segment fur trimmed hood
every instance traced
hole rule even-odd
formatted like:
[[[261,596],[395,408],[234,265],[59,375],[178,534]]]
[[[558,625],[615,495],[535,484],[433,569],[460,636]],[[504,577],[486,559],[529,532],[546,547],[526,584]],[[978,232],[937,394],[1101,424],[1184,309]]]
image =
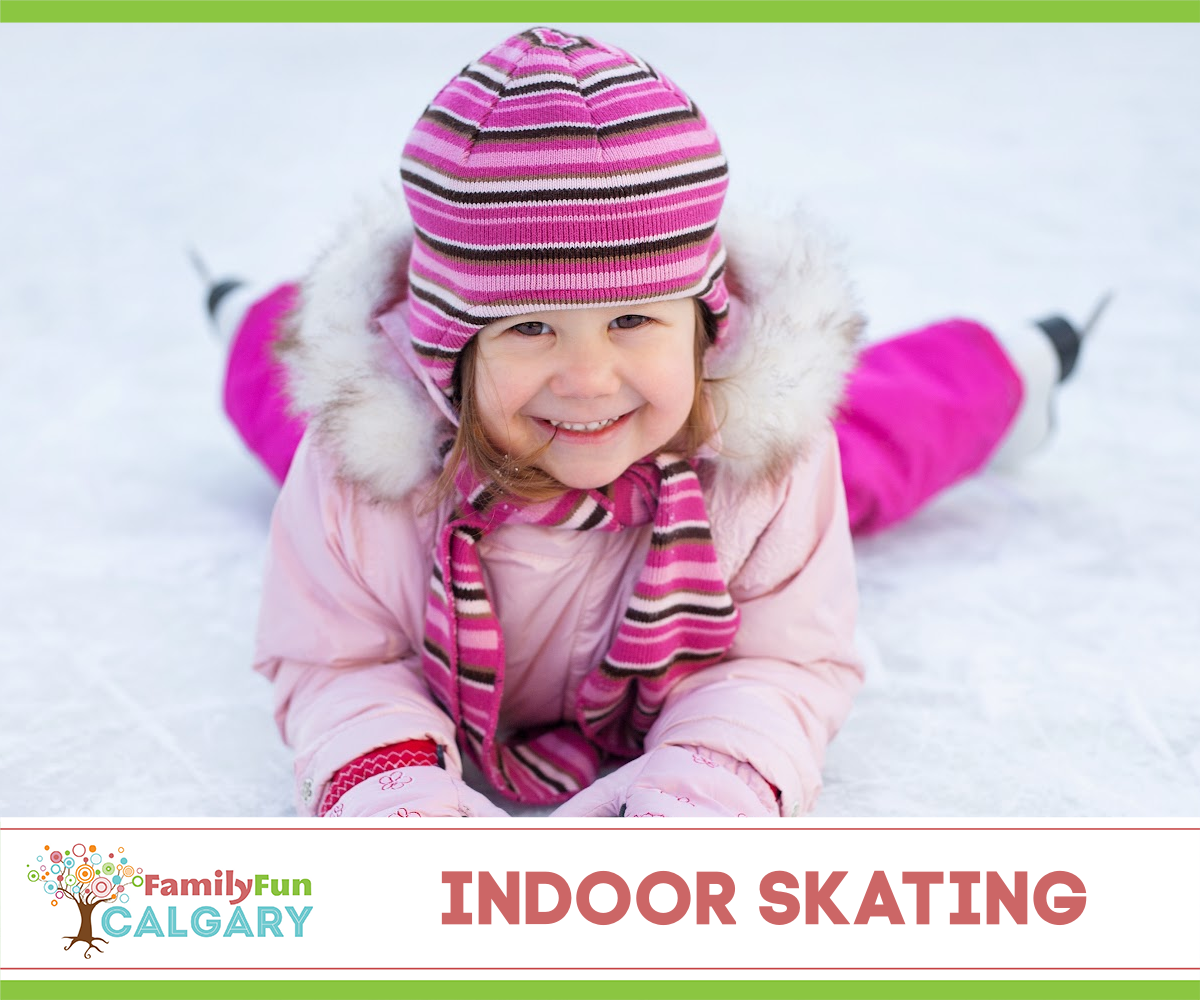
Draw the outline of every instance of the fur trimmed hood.
[[[336,459],[343,479],[362,487],[375,500],[397,500],[438,470],[436,447],[448,424],[440,394],[381,330],[376,318],[405,296],[412,231],[399,193],[388,191],[363,203],[302,284],[300,304],[279,345],[294,409],[306,414],[317,439]],[[778,476],[824,428],[839,401],[864,322],[843,269],[803,215],[772,221],[742,217],[727,208],[719,226],[728,257],[726,278],[731,297],[730,326],[721,343],[706,354],[706,375],[719,380],[707,387],[720,430],[717,470],[744,484]]]

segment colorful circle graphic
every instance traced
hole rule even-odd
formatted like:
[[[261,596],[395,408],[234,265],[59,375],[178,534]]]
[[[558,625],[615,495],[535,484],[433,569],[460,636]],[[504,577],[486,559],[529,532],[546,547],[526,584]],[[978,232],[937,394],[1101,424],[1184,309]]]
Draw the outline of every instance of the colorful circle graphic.
[[[73,857],[65,857],[64,862],[67,868],[72,868],[76,863]]]
[[[47,882],[44,887],[44,891],[48,894],[54,894],[58,889],[57,885],[53,883]]]
[[[86,853],[86,847],[81,843],[76,843],[72,848],[72,854],[78,857],[82,857]]]
[[[83,883],[91,882],[95,875],[95,871],[88,864],[80,864],[75,871],[75,876],[77,880]]]
[[[106,875],[112,875],[116,869],[116,866],[110,862],[105,862],[101,867],[102,872]]]
[[[59,864],[52,864],[49,871],[53,874],[59,874],[62,870],[62,866]]]
[[[126,903],[129,902],[129,894],[122,893],[119,898],[122,903]]]
[[[102,896],[107,895],[112,889],[112,884],[105,878],[101,877],[94,880],[91,886],[91,890],[95,895]]]
[[[27,874],[28,880],[32,882],[39,881],[40,877],[39,873],[35,870],[31,870]]]
[[[98,866],[102,860],[101,856],[97,853],[92,853],[89,859],[90,863],[94,866]]]
[[[132,885],[136,887],[141,887],[143,884],[143,878],[139,875],[133,877],[132,881]]]
[[[57,850],[52,852],[50,856],[52,862],[59,863],[63,862],[63,853]]]
[[[135,874],[133,866],[129,865],[125,865],[122,869],[123,874],[127,877],[131,877]]]

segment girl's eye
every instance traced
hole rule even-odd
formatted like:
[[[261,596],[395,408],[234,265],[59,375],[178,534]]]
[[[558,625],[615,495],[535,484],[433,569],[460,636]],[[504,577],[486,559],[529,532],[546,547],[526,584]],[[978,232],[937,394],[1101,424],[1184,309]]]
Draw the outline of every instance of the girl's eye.
[[[611,322],[610,326],[620,329],[634,329],[650,321],[649,318],[641,315],[631,314],[618,317]]]
[[[529,321],[513,325],[510,329],[524,336],[533,337],[541,335],[552,331],[548,324],[538,321]]]

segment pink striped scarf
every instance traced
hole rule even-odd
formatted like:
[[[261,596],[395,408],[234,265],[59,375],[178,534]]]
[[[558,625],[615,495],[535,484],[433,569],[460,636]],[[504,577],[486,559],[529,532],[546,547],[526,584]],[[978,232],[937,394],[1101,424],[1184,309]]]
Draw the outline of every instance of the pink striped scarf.
[[[605,755],[636,757],[668,691],[681,676],[722,659],[734,639],[740,617],[720,573],[700,483],[691,463],[675,455],[661,454],[630,467],[614,484],[597,490],[575,490],[553,500],[524,506],[502,501],[492,483],[476,479],[463,463],[456,480],[462,500],[438,538],[427,609],[423,667],[432,691],[456,723],[461,743],[500,794],[526,804],[560,803],[595,780]],[[499,744],[496,737],[504,678],[504,636],[487,594],[477,542],[507,521],[571,530],[620,531],[653,521],[651,547],[609,653],[581,684],[572,723],[520,733]]]

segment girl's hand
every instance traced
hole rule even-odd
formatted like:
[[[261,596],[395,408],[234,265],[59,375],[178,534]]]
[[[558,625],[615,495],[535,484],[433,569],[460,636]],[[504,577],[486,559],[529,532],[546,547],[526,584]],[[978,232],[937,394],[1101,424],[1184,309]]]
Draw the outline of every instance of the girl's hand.
[[[375,817],[398,818],[439,817],[508,817],[506,813],[464,782],[437,766],[411,766],[387,771],[364,780],[346,791],[326,813],[325,817]]]
[[[632,818],[648,816],[669,817],[778,817],[779,808],[769,784],[750,766],[721,754],[696,747],[665,746],[653,750],[600,779],[555,810],[552,817],[574,817],[621,816]]]

